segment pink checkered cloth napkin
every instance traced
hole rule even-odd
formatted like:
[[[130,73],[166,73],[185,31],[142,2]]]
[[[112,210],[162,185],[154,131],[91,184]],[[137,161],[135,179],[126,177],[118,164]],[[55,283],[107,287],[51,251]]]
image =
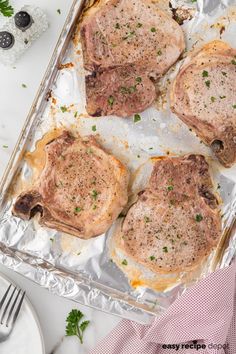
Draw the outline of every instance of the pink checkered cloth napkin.
[[[236,274],[236,261],[230,267],[219,270],[199,282],[184,293],[180,298],[176,300],[162,316],[154,320],[151,325],[142,325],[126,320],[122,320],[115,329],[111,331],[109,335],[102,340],[95,349],[91,350],[89,354],[192,354],[196,353],[201,354],[236,354],[236,294],[235,290]]]

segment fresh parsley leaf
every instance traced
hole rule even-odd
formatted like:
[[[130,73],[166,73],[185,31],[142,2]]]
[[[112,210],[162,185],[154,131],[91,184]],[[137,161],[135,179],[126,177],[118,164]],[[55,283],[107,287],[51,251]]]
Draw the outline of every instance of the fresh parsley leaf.
[[[59,9],[57,9],[57,13],[60,14],[61,14],[61,10]]]
[[[95,200],[97,200],[97,197],[98,195],[100,193],[95,190],[93,190],[91,194],[92,198]]]
[[[149,223],[150,222],[150,218],[146,216],[144,216],[144,221],[145,223]]]
[[[202,73],[202,77],[208,77],[209,76],[208,71],[204,70]]]
[[[109,96],[108,100],[108,104],[112,107],[114,103],[114,97],[113,96]]]
[[[27,85],[23,83],[22,86],[22,88],[27,88]]]
[[[236,65],[236,60],[234,59],[230,62],[234,65]]]
[[[13,7],[9,4],[9,0],[0,0],[0,13],[2,13],[2,15],[6,17],[10,17],[12,16],[14,12]]]
[[[154,32],[152,33],[156,32],[156,28],[154,27],[152,27],[151,30],[151,32]]]
[[[155,256],[151,256],[149,257],[151,261],[155,260],[156,259]]]
[[[65,106],[61,106],[60,108],[63,114],[64,113],[67,111],[67,107],[64,105]]]
[[[122,265],[126,265],[124,266],[128,265],[128,263],[126,259],[125,258],[122,262]]]
[[[196,221],[199,222],[203,220],[203,216],[201,214],[197,214],[195,218]]]
[[[216,98],[213,96],[212,95],[211,100],[212,103],[215,102]]]
[[[165,245],[165,247],[163,247],[163,251],[164,253],[168,253],[168,249]]]
[[[173,185],[169,185],[168,187],[167,185],[167,190],[170,191],[172,191],[174,189]]]
[[[142,82],[142,78],[141,77],[137,77],[136,80],[136,82],[141,83]]]
[[[81,207],[77,207],[74,209],[75,213],[77,213],[82,211],[82,208]]]
[[[134,123],[136,123],[140,121],[141,121],[141,116],[139,114],[135,114],[134,117]]]
[[[209,88],[210,88],[210,80],[206,80],[208,81],[205,81],[206,86]]]
[[[96,132],[95,131],[97,130],[96,125],[93,125],[92,127],[92,131]]]
[[[235,103],[232,107],[235,109],[236,109],[236,105]]]
[[[81,321],[84,316],[84,314],[80,311],[76,309],[73,309],[68,315],[66,321],[67,322],[66,329],[66,336],[77,336],[82,344],[83,344],[83,336],[84,332],[88,326],[90,322],[91,321],[83,321],[81,324]]]

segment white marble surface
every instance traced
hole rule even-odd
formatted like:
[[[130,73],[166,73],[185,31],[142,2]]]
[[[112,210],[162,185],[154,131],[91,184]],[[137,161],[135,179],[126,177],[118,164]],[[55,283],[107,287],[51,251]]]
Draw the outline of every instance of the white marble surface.
[[[59,0],[55,1],[41,0],[28,0],[26,4],[40,5],[46,12],[48,16],[50,24],[49,30],[35,43],[15,66],[15,68],[9,67],[5,67],[0,64],[0,78],[1,82],[0,93],[0,179],[3,173],[24,123],[25,119],[47,66],[49,60],[63,25],[64,21],[72,2],[71,0]],[[24,278],[20,275],[1,266],[0,271],[16,282],[25,290],[37,313],[41,324],[45,343],[46,354],[63,354],[67,353],[74,354],[83,354],[88,352],[88,348],[92,347],[114,327],[120,320],[114,316],[109,315],[74,303],[68,300],[54,296],[44,289]],[[85,333],[85,340],[83,345],[81,346],[77,338],[68,337],[64,338],[65,330],[65,320],[69,311],[74,308],[79,308],[86,316],[91,323]],[[18,9],[25,4],[25,0],[10,0],[15,9]],[[6,20],[0,16],[0,25]],[[58,14],[57,9],[61,9],[61,14]],[[23,89],[22,84],[28,86]],[[0,354],[8,354],[2,353],[0,348]]]

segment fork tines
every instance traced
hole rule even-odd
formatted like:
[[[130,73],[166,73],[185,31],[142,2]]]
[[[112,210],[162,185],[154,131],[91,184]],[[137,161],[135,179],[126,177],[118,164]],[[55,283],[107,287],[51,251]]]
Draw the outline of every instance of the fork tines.
[[[16,320],[22,305],[25,294],[25,292],[10,284],[2,298],[0,302],[0,325],[6,325],[7,328],[9,325],[13,326]]]

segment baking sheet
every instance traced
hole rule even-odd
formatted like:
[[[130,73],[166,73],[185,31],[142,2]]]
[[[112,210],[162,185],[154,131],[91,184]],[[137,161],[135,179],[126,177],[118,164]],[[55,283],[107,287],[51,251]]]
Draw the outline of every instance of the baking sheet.
[[[91,6],[94,1],[75,1],[73,5],[47,72],[0,187],[0,262],[24,275],[57,294],[120,316],[143,323],[148,323],[154,315],[160,315],[179,296],[184,292],[189,285],[217,268],[229,265],[235,253],[236,247],[236,234],[233,225],[236,207],[236,167],[225,169],[216,162],[209,149],[176,117],[169,111],[168,98],[169,82],[173,80],[182,61],[174,66],[160,83],[161,96],[153,106],[141,114],[141,121],[135,123],[132,117],[126,119],[112,116],[97,118],[88,117],[85,108],[85,94],[83,62],[81,48],[78,37],[78,28],[74,31],[73,40],[69,40],[73,31],[83,6]],[[40,163],[33,152],[37,141],[44,137],[44,143],[65,127],[82,135],[95,134],[101,145],[126,164],[132,173],[151,156],[170,155],[182,155],[188,153],[200,153],[205,155],[210,162],[216,189],[222,200],[221,208],[224,232],[219,247],[210,255],[201,272],[194,277],[186,284],[179,283],[164,292],[151,290],[144,287],[132,288],[124,273],[111,261],[107,243],[113,231],[113,228],[105,235],[86,241],[49,229],[40,227],[36,219],[27,222],[11,216],[11,210],[15,195],[30,185],[38,176],[37,172]],[[205,43],[213,39],[222,39],[234,47],[236,31],[236,1],[228,0],[206,1],[200,0],[195,3],[191,1],[172,1],[172,6],[189,12],[193,18],[185,21],[182,27],[184,31],[188,50],[201,47]],[[165,6],[168,2],[160,0],[157,4]],[[63,114],[61,107],[67,107]]]

